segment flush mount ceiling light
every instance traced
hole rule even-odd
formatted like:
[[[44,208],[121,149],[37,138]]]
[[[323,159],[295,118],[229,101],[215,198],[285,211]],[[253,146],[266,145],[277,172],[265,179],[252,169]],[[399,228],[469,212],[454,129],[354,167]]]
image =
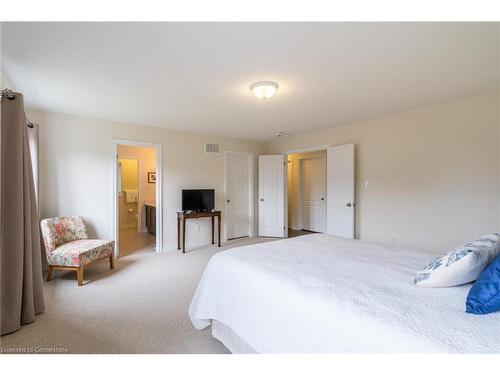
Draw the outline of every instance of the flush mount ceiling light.
[[[256,97],[260,99],[266,99],[271,98],[279,87],[277,83],[276,82],[268,81],[260,81],[262,82],[257,82],[251,85],[250,88],[253,92]]]

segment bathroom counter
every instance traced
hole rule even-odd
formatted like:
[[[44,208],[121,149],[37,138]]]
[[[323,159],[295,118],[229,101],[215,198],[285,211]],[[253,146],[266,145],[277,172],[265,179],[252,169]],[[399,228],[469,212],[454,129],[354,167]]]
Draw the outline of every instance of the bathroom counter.
[[[146,218],[146,225],[147,231],[151,234],[156,235],[156,202],[144,202]]]

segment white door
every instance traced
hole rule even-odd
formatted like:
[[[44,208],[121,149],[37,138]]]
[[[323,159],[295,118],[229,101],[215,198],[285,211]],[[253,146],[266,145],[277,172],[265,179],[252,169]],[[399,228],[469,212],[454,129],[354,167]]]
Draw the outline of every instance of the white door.
[[[301,171],[300,176],[301,180],[302,212],[302,229],[323,233],[326,229],[326,164],[325,157],[317,157],[315,158],[301,159]]]
[[[285,176],[284,155],[261,155],[259,158],[259,236],[280,237],[285,237],[285,232],[284,228],[285,222],[284,218],[285,212]]]
[[[354,186],[354,144],[347,144],[344,145],[327,148],[327,233],[338,236],[349,238],[354,238],[354,232],[355,204],[354,199],[355,195]]]
[[[287,196],[287,221],[286,228],[291,227],[293,221],[292,220],[294,211],[294,207],[293,180],[293,159],[285,158],[289,160],[287,160],[287,190],[286,188]]]
[[[227,153],[226,156],[226,214],[227,238],[231,239],[249,236],[250,219],[249,184],[249,156],[245,154]]]

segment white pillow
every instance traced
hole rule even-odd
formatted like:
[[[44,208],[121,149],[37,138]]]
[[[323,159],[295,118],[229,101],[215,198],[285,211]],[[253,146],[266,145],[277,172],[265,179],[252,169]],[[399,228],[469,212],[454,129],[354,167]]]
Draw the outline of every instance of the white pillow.
[[[417,274],[414,283],[419,286],[430,287],[448,287],[455,286],[471,282],[476,280],[484,269],[491,263],[500,252],[500,233],[496,233],[483,236],[478,240],[473,241],[455,249],[442,256],[435,259],[425,268]]]

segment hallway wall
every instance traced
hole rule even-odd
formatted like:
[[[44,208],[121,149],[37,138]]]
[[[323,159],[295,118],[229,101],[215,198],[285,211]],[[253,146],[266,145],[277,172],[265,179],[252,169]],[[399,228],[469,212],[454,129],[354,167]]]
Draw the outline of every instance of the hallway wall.
[[[181,209],[181,190],[187,188],[216,188],[215,206],[219,209],[224,208],[224,151],[241,151],[254,153],[254,165],[257,165],[257,155],[266,153],[266,143],[201,134],[77,116],[32,109],[27,109],[27,114],[31,121],[40,124],[40,192],[41,216],[46,217],[66,215],[83,215],[88,225],[91,235],[102,238],[112,238],[113,169],[116,165],[112,162],[113,139],[122,139],[158,143],[162,145],[163,182],[162,188],[163,198],[163,249],[174,251],[177,247],[176,212]],[[194,247],[209,243],[211,238],[210,220],[191,220],[187,227],[187,246]],[[204,152],[204,142],[220,144],[220,154],[208,154]],[[257,191],[255,191],[255,209],[257,209]],[[254,181],[257,181],[257,168],[255,168]]]

